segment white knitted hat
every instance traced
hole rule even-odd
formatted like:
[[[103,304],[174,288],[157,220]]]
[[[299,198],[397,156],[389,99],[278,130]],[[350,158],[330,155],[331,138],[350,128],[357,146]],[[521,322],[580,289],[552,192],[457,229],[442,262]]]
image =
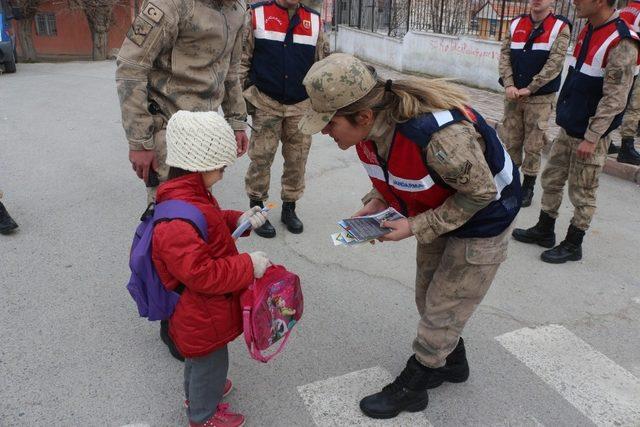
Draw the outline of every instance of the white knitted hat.
[[[236,142],[234,132],[224,119],[215,112],[191,112],[182,110],[175,113],[168,122],[166,132],[167,153],[166,164],[174,167],[193,172],[204,172],[222,168],[233,164],[237,158],[236,151]]]

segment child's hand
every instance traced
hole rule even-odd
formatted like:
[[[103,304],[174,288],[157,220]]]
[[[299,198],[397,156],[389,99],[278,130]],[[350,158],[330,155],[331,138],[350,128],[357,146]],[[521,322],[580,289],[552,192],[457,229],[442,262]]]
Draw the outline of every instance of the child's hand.
[[[255,206],[250,209],[244,212],[238,221],[238,226],[245,221],[249,221],[252,229],[258,228],[264,224],[267,220],[268,212],[263,212],[261,206]]]
[[[253,264],[254,276],[256,278],[261,278],[269,265],[272,263],[270,261],[265,252],[257,251],[259,252],[253,252],[249,254],[251,258]]]

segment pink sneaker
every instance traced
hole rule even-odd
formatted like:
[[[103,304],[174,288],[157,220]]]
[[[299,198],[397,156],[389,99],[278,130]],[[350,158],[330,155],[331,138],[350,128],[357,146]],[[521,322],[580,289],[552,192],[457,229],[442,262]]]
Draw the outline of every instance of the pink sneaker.
[[[227,396],[232,391],[233,387],[233,386],[232,382],[228,379],[226,379],[225,385],[223,391],[223,398]],[[190,401],[186,400],[184,402],[184,407],[185,409],[189,407],[189,402]]]
[[[189,426],[192,427],[242,427],[245,423],[245,417],[240,414],[229,412],[230,404],[220,404],[217,408],[217,412],[208,420],[201,424],[195,423],[190,421]]]

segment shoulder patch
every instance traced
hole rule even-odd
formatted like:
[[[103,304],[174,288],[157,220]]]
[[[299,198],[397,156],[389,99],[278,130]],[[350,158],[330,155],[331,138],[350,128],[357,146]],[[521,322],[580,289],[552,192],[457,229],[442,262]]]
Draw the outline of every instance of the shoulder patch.
[[[467,160],[458,170],[447,176],[443,176],[443,179],[447,182],[452,184],[465,185],[469,183],[470,179],[470,172],[472,168],[471,162]]]
[[[141,16],[135,17],[135,19],[127,33],[127,38],[140,47],[143,45],[147,37],[153,28],[153,25],[147,21]]]
[[[152,22],[157,23],[159,23],[163,16],[164,16],[164,12],[159,8],[155,5],[153,3],[149,2],[142,12],[143,15],[149,18]]]

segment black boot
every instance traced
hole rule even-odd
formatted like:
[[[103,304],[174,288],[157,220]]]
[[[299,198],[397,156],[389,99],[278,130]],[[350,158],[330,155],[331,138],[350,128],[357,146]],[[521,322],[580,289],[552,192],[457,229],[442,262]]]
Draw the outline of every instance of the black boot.
[[[536,180],[536,176],[524,175],[522,186],[522,202],[521,207],[530,207],[534,193],[534,188]]]
[[[418,412],[424,410],[428,404],[428,400],[427,383],[430,377],[429,373],[430,369],[419,363],[413,354],[408,361],[406,367],[402,372],[394,381],[383,388],[382,391],[364,398],[360,402],[360,408],[364,414],[372,418],[381,419],[386,419],[393,418],[403,411],[414,412]]]
[[[180,361],[184,361],[184,357],[180,353],[174,343],[169,334],[169,324],[168,320],[162,320],[160,324],[160,335],[161,339],[165,344],[168,348],[172,356],[176,359]]]
[[[611,155],[619,153],[619,147],[617,146],[612,142],[611,142],[608,148],[608,155]]]
[[[634,138],[624,138],[622,141],[620,150],[617,157],[617,161],[621,163],[625,163],[635,165],[640,165],[640,153],[635,149],[634,144]]]
[[[272,224],[267,220],[263,225],[253,231],[256,233],[256,234],[264,238],[272,238],[276,236],[276,231]],[[258,206],[263,208],[264,206],[262,201],[250,200],[250,207]]]
[[[469,368],[466,356],[466,352],[463,339],[460,338],[456,347],[447,357],[445,366],[438,368],[428,368],[430,371],[430,377],[427,382],[427,388],[430,389],[438,387],[444,382],[458,383],[465,382],[469,376]]]
[[[554,231],[555,223],[555,218],[553,218],[545,212],[541,210],[538,223],[534,226],[528,229],[515,229],[512,233],[513,238],[516,240],[524,243],[537,244],[544,247],[551,248],[555,245],[555,235]]]
[[[11,233],[14,230],[18,228],[17,224],[12,218],[9,214],[4,205],[0,201],[0,234],[7,235]]]
[[[541,254],[541,259],[545,262],[555,264],[565,263],[567,261],[577,261],[582,259],[582,252],[581,247],[585,231],[579,229],[572,225],[570,225],[565,240],[563,241],[557,246],[552,249],[545,251]]]
[[[281,221],[285,224],[290,232],[295,234],[299,234],[303,232],[303,224],[297,216],[295,212],[295,202],[283,202],[282,209],[281,217]]]

